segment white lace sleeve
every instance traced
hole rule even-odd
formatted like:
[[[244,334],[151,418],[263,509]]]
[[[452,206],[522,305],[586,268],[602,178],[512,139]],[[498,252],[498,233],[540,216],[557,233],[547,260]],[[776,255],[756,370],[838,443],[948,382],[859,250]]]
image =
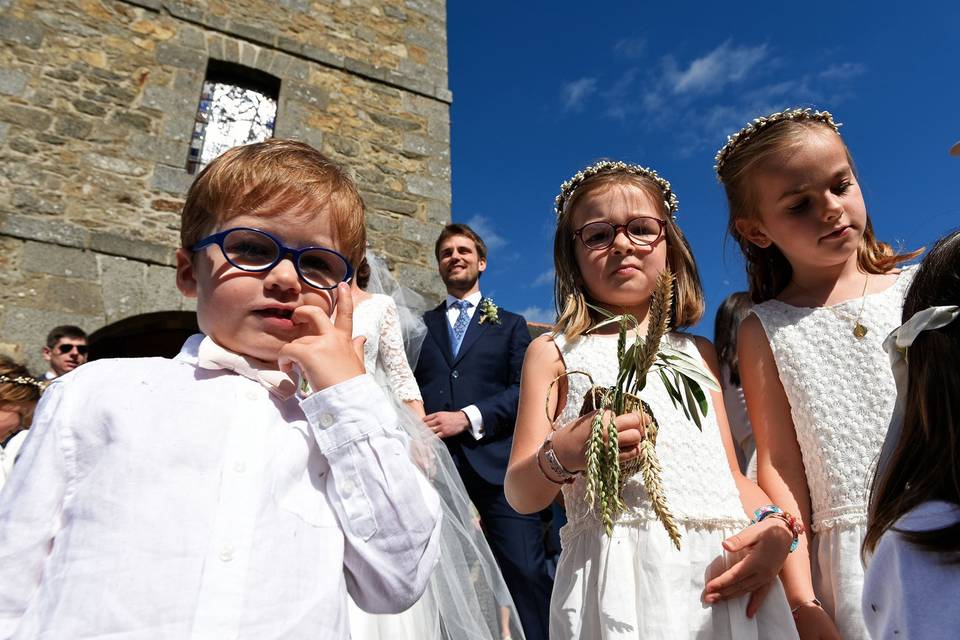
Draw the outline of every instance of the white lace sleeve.
[[[403,401],[422,401],[422,396],[410,366],[408,362],[402,336],[397,309],[392,299],[387,298],[388,302],[385,307],[380,328],[379,360],[384,369],[392,389],[397,398]]]

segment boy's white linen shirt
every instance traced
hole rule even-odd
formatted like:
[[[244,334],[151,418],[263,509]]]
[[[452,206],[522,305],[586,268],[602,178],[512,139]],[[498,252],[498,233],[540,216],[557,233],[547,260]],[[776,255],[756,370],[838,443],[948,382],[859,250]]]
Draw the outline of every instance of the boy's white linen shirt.
[[[27,442],[0,499],[0,639],[109,637],[113,640],[172,638],[347,638],[346,592],[365,610],[385,614],[406,609],[421,596],[437,559],[439,498],[407,456],[406,439],[384,394],[368,374],[300,399],[281,401],[256,382],[229,372],[196,368],[196,352],[201,336],[194,336],[175,360],[154,358],[92,362],[53,383],[44,395]]]

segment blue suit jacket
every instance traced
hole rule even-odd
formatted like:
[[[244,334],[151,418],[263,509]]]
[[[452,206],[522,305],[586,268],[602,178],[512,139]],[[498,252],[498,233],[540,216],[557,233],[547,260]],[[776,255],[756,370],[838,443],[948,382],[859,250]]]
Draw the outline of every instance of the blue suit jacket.
[[[521,369],[526,349],[531,340],[526,322],[522,316],[499,309],[500,324],[478,323],[482,314],[479,309],[474,313],[456,357],[452,355],[445,303],[423,315],[429,334],[424,341],[415,373],[424,401],[424,407],[427,414],[439,411],[457,411],[471,404],[477,406],[483,418],[484,437],[477,441],[469,430],[444,440],[458,466],[467,464],[490,484],[502,485],[511,449],[518,404]]]

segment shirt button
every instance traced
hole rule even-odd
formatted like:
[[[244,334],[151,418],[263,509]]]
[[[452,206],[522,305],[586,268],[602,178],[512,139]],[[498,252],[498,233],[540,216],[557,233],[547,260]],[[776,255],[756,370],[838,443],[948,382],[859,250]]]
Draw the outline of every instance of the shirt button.
[[[233,555],[234,551],[232,545],[224,545],[221,550],[219,557],[221,561],[225,562],[229,562],[233,559]]]
[[[234,466],[234,471],[239,474],[243,474],[246,470],[246,465],[244,461],[237,461]]]
[[[453,370],[451,374],[453,378],[458,378],[460,374],[459,373],[457,370]]]
[[[353,493],[355,489],[355,484],[351,481],[347,480],[342,487],[344,497],[350,497]]]
[[[321,426],[325,427],[329,427],[333,425],[334,419],[332,415],[328,413],[325,413],[320,416],[320,422]]]

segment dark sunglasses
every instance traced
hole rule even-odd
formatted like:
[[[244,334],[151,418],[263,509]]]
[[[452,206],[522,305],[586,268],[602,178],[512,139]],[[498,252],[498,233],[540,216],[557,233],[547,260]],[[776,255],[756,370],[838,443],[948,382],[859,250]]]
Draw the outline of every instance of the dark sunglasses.
[[[608,248],[613,244],[620,230],[624,229],[631,242],[636,245],[647,246],[654,244],[662,237],[666,224],[662,219],[651,217],[641,216],[630,219],[626,224],[617,225],[604,221],[598,221],[589,223],[576,230],[573,235],[579,238],[588,249],[597,250]]]
[[[88,345],[66,344],[59,344],[56,348],[60,354],[65,355],[69,353],[75,348],[80,355],[86,355],[88,352]]]

